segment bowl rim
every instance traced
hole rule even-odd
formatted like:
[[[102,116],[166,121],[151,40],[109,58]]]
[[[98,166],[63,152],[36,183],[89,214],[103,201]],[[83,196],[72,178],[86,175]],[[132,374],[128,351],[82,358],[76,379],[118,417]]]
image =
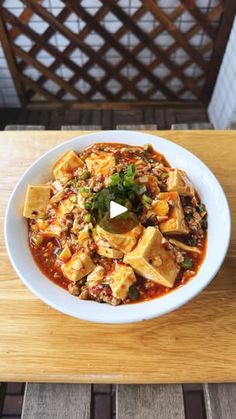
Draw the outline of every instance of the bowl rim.
[[[41,300],[58,311],[78,319],[96,323],[118,324],[133,323],[151,319],[158,317],[173,311],[186,304],[204,290],[216,275],[223,263],[229,247],[231,235],[231,230],[232,226],[230,208],[226,195],[220,183],[212,171],[208,168],[206,164],[193,153],[188,150],[177,143],[158,135],[154,135],[146,132],[140,132],[132,130],[108,130],[92,132],[73,137],[51,148],[35,160],[20,177],[13,189],[8,200],[4,216],[4,237],[8,256],[12,265],[18,276],[27,287]],[[98,319],[93,315],[89,316],[88,314],[84,315],[80,311],[78,315],[65,308],[60,306],[56,301],[49,298],[42,293],[36,290],[24,277],[15,262],[11,249],[11,243],[9,242],[8,231],[9,214],[12,201],[19,186],[34,166],[39,162],[52,153],[53,153],[68,144],[68,150],[71,142],[91,137],[100,133],[107,135],[117,133],[115,134],[127,135],[128,132],[137,136],[143,136],[150,137],[150,142],[153,138],[166,142],[170,145],[174,145],[178,149],[188,155],[209,172],[221,193],[224,202],[224,206],[227,213],[227,226],[224,237],[224,246],[220,257],[211,270],[211,274],[197,290],[193,290],[180,299],[180,301],[176,300],[176,303],[171,305],[171,308],[167,306],[156,313],[154,311],[150,314],[140,314],[134,313],[129,314],[128,318],[122,318],[122,311],[120,318],[112,319],[108,318]],[[175,289],[166,295],[144,302],[127,305],[118,306],[119,308],[126,307],[139,307],[147,305],[149,302],[164,298],[171,294],[184,289],[198,274],[198,273],[188,283]],[[101,142],[111,144],[113,141],[107,141],[104,137],[104,141],[94,141],[90,144]],[[51,280],[38,269],[41,274],[50,281]],[[205,258],[201,264],[200,271],[205,262]],[[114,310],[117,310],[117,307],[110,307]],[[59,285],[52,283],[56,286],[62,289]],[[94,302],[89,302],[95,304],[101,304]],[[64,288],[63,291],[67,292]]]

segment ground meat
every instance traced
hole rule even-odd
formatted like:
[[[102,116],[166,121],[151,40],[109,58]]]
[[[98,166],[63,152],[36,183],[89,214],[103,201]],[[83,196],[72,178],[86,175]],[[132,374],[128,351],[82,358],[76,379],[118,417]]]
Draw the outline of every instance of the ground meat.
[[[104,188],[104,186],[102,182],[98,183],[100,182],[96,183],[97,184],[93,187],[93,191],[97,192],[102,189]]]
[[[116,306],[120,304],[121,304],[121,300],[116,298],[117,297],[109,296],[104,296],[106,295],[102,296],[102,301],[110,304],[114,306]]]
[[[193,218],[197,221],[201,221],[201,217],[199,213],[195,210],[193,214]]]
[[[74,283],[72,283],[68,285],[68,290],[71,294],[75,296],[79,296],[80,292],[80,289],[78,285]]]
[[[85,287],[80,294],[79,297],[81,300],[85,300],[89,299],[89,292]]]
[[[161,241],[162,246],[166,249],[169,250],[171,250],[173,247],[170,242],[163,237]]]
[[[180,250],[176,248],[175,251],[176,262],[181,265],[183,263],[184,259],[184,257]]]
[[[90,179],[90,181],[89,185],[91,189],[95,192],[96,192],[104,188],[105,188],[105,184],[104,177],[102,176],[96,176],[98,177],[94,177]]]

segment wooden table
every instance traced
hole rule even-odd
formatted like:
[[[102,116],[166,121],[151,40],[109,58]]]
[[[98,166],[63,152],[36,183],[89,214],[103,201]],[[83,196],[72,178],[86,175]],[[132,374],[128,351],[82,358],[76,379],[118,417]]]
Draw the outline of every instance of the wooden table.
[[[37,132],[9,132],[0,132],[1,172],[1,192],[0,219],[1,227],[0,250],[1,259],[0,270],[0,381],[84,382],[123,383],[171,383],[204,382],[236,382],[236,230],[234,220],[236,212],[236,131],[157,131],[152,133],[165,137],[187,148],[204,161],[217,176],[227,194],[232,212],[233,230],[231,245],[225,261],[217,276],[203,293],[180,309],[163,317],[141,323],[115,326],[94,324],[81,321],[59,313],[36,298],[20,281],[9,263],[4,244],[2,231],[4,212],[9,195],[18,178],[36,158],[53,146],[82,133],[61,131]]]

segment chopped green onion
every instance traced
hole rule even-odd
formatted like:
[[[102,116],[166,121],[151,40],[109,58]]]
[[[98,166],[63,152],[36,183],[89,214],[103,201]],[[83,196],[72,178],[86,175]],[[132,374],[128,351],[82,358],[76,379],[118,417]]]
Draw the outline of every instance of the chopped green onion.
[[[74,203],[78,202],[77,201],[77,196],[75,194],[71,194],[69,197],[69,200]]]
[[[150,209],[152,205],[152,199],[148,196],[145,194],[142,196],[142,202],[144,206],[148,209]]]
[[[75,179],[73,179],[69,181],[68,186],[76,187],[77,185],[77,180]]]
[[[131,300],[137,300],[139,298],[140,294],[138,289],[133,285],[132,284],[129,288],[128,295]]]
[[[191,269],[192,265],[192,259],[191,259],[187,256],[185,256],[181,266],[185,269],[188,270],[186,269]]]
[[[82,188],[79,188],[79,192],[83,194],[88,194],[90,192],[89,188],[84,187],[80,187]]]
[[[168,173],[167,172],[163,172],[160,177],[162,179],[160,180],[164,180],[168,177]]]
[[[130,177],[134,177],[135,174],[137,170],[135,165],[134,164],[130,164],[130,166],[129,164],[126,170],[126,176]]]
[[[79,179],[81,180],[85,180],[89,178],[90,178],[91,174],[89,173],[91,172],[85,171],[80,175]]]
[[[87,211],[91,211],[92,207],[92,203],[88,201],[86,202],[85,202],[84,206]]]
[[[134,164],[129,164],[124,175],[123,185],[126,187],[132,186],[134,183],[134,177],[135,175],[137,170]]]
[[[84,218],[84,221],[87,223],[91,222],[92,218],[93,217],[89,214],[86,214]]]

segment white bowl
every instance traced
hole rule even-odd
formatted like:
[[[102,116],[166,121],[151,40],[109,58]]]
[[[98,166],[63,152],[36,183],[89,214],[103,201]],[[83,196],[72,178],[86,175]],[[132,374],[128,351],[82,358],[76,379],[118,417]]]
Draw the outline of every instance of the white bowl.
[[[5,223],[5,238],[8,254],[15,271],[29,289],[45,302],[59,311],[84,320],[106,323],[124,323],[140,321],[163,315],[183,305],[204,289],[217,273],[225,257],[229,243],[231,227],[229,207],[224,193],[218,181],[209,169],[195,156],[183,148],[163,138],[144,133],[129,131],[105,131],[84,135],[66,142],[52,149],[41,157],[27,170],[14,189],[10,198],[6,212]],[[128,305],[123,305],[115,307],[90,301],[83,301],[73,296],[63,289],[56,285],[40,272],[33,259],[28,244],[28,232],[27,223],[22,214],[27,185],[45,182],[50,179],[52,165],[58,157],[66,151],[72,149],[79,152],[86,147],[97,142],[103,142],[126,143],[132,145],[143,145],[149,143],[166,157],[172,166],[181,168],[185,170],[199,193],[202,200],[206,205],[208,212],[208,245],[205,259],[197,275],[185,285],[162,297],[146,302]]]

